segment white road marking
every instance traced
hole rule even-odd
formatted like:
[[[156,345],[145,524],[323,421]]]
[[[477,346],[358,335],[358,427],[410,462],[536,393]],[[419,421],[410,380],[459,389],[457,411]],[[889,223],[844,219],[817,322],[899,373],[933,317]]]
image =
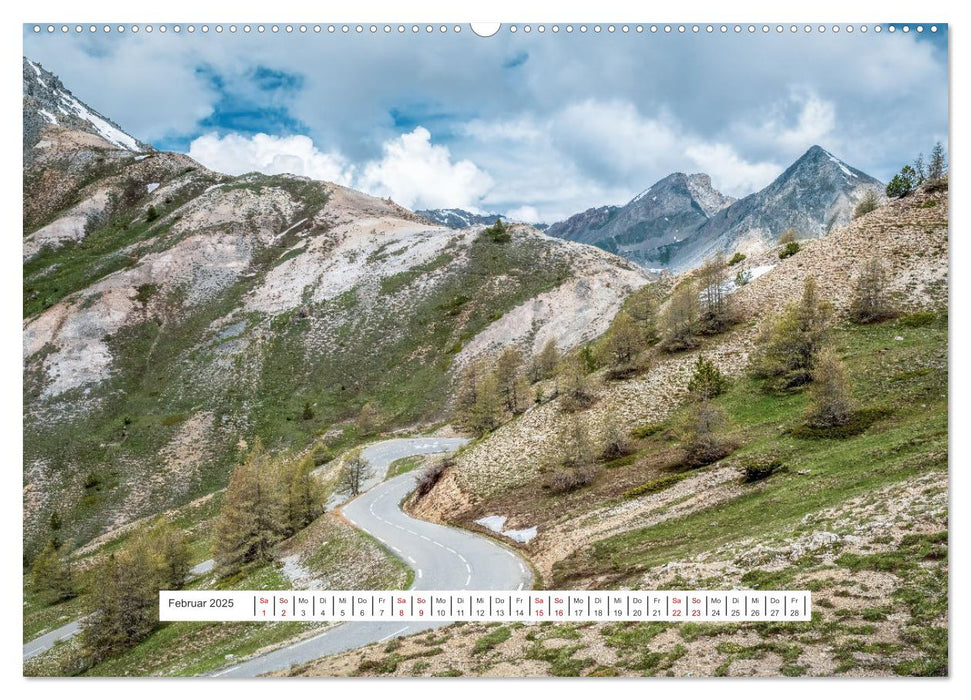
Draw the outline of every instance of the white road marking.
[[[522,590],[523,586],[523,584],[524,583],[520,582],[517,587],[517,590]]]
[[[408,555],[408,559],[412,564],[416,564],[417,563],[413,557],[409,556]]]
[[[423,574],[421,568],[417,569],[417,578],[423,578]]]
[[[387,640],[407,630],[409,626],[406,626],[378,640],[378,642],[382,642]]]
[[[456,550],[450,547],[446,547],[447,551],[448,551],[453,554],[457,554]]]
[[[463,555],[459,553],[458,556],[460,560],[464,563],[468,562],[467,561],[465,557]]]
[[[465,584],[467,586],[470,584],[471,580],[471,574],[469,574],[466,579]]]
[[[471,573],[471,569],[470,565],[466,562],[465,567],[467,571],[467,572]]]
[[[425,540],[426,541],[431,541],[430,538],[424,535],[420,535],[421,539]]]
[[[436,541],[435,541],[432,543],[441,548],[445,548],[444,545]]]

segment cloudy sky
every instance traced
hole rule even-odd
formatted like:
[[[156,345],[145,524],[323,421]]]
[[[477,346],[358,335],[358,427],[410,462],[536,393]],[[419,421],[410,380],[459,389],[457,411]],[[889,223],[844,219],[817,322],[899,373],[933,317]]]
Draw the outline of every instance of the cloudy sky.
[[[290,172],[349,185],[414,208],[461,207],[483,212],[503,212],[523,220],[552,222],[592,206],[626,201],[672,171],[707,172],[722,192],[740,197],[766,185],[811,145],[818,144],[855,166],[885,181],[906,161],[947,137],[947,33],[825,33],[713,34],[516,32],[481,38],[471,33],[365,34],[200,34],[34,34],[25,26],[24,54],[59,76],[78,97],[156,148],[185,152],[222,173]]]

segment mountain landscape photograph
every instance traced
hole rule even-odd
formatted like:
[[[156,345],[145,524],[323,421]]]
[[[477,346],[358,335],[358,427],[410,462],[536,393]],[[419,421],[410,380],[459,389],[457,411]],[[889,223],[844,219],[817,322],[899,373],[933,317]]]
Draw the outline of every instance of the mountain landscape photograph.
[[[34,677],[937,677],[949,675],[949,218],[948,25],[824,25],[810,33],[786,25],[504,24],[489,37],[467,25],[248,25],[23,25],[22,498],[23,675]],[[160,615],[160,592],[307,591],[809,591],[813,605],[805,621],[257,621],[173,620]]]

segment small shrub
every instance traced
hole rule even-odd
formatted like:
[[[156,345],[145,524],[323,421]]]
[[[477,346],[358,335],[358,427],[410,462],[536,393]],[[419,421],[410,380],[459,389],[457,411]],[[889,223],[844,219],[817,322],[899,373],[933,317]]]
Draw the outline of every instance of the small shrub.
[[[652,480],[640,485],[627,490],[623,494],[625,498],[635,498],[646,495],[654,494],[667,489],[691,475],[690,471],[666,475]]]
[[[508,229],[501,219],[497,219],[494,225],[483,230],[482,234],[494,243],[503,244],[511,241],[511,235]]]
[[[155,205],[151,205],[147,208],[146,215],[146,222],[152,222],[158,219],[160,215],[154,206]]]
[[[633,447],[628,436],[624,431],[620,429],[620,421],[615,414],[607,415],[603,438],[600,459],[606,461],[612,461],[627,456],[633,451]]]
[[[854,218],[858,218],[875,210],[879,205],[879,198],[875,190],[870,189],[865,192],[863,196],[856,206],[854,212]]]
[[[397,669],[398,665],[403,659],[397,654],[393,653],[379,659],[368,659],[361,662],[358,667],[357,672],[359,675],[372,674],[382,675],[394,673]]]
[[[607,469],[613,469],[628,466],[635,463],[637,460],[637,453],[633,453],[625,456],[614,459],[603,464],[603,467]]]
[[[921,327],[929,325],[936,321],[937,317],[933,312],[916,312],[900,317],[899,322],[903,327],[914,328]]]
[[[778,242],[781,245],[786,245],[793,242],[797,242],[798,238],[798,232],[793,228],[789,228],[780,235]]]
[[[782,250],[778,254],[779,259],[785,259],[797,254],[801,249],[799,243],[795,241],[787,242]]]
[[[891,302],[889,288],[889,278],[885,267],[879,259],[873,257],[866,264],[856,282],[849,311],[850,318],[857,323],[864,324],[880,322],[893,317],[896,314]]]
[[[313,409],[309,401],[305,401],[303,407],[301,415],[302,420],[307,421],[312,420],[315,416]]]
[[[763,480],[774,474],[786,469],[781,459],[773,456],[763,456],[749,459],[741,463],[741,467],[744,473],[744,481],[747,483],[752,483]]]
[[[747,256],[740,252],[735,252],[728,262],[729,266],[733,266],[745,260]]]
[[[478,638],[475,643],[472,653],[476,655],[488,652],[503,642],[507,641],[511,636],[511,628],[503,626],[494,629],[490,632]]]
[[[806,414],[806,424],[812,428],[835,428],[846,424],[852,419],[852,402],[850,396],[850,384],[846,368],[835,352],[827,348],[819,353],[812,372],[811,399]]]
[[[711,464],[731,454],[737,446],[721,434],[727,423],[724,412],[709,401],[703,399],[690,405],[679,426],[679,433],[683,453],[673,466],[691,469]]]
[[[416,494],[419,499],[427,495],[431,491],[441,478],[447,469],[455,463],[451,458],[445,458],[434,463],[426,468],[418,480],[416,486]]]
[[[790,430],[790,435],[799,439],[844,439],[861,434],[878,421],[892,415],[892,410],[885,408],[871,408],[858,410],[852,413],[847,422],[841,425],[828,427],[817,427],[806,424],[800,425]]]
[[[896,174],[886,186],[886,196],[889,198],[901,198],[910,194],[915,188],[917,184],[917,174],[913,167],[909,165],[905,165],[898,174]]]
[[[663,424],[651,423],[652,424],[647,424],[631,431],[631,436],[637,439],[644,439],[656,435],[661,432],[664,428]]]
[[[591,483],[596,479],[597,469],[591,465],[573,468],[558,468],[544,480],[543,487],[555,494],[561,494],[576,490]]]
[[[174,414],[170,414],[161,419],[161,426],[169,427],[174,426],[183,422],[187,419],[184,413],[175,413]]]
[[[689,392],[693,397],[703,399],[712,399],[724,393],[728,387],[728,380],[713,362],[699,355],[694,372],[687,386]]]

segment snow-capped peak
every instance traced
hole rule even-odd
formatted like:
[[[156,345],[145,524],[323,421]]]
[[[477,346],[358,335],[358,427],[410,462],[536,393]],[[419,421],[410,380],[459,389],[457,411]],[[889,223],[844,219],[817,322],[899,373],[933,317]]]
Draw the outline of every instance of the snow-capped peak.
[[[24,84],[24,94],[33,98],[36,112],[44,122],[87,131],[96,134],[115,147],[137,153],[147,151],[146,147],[109,120],[74,97],[55,76],[25,57]]]

